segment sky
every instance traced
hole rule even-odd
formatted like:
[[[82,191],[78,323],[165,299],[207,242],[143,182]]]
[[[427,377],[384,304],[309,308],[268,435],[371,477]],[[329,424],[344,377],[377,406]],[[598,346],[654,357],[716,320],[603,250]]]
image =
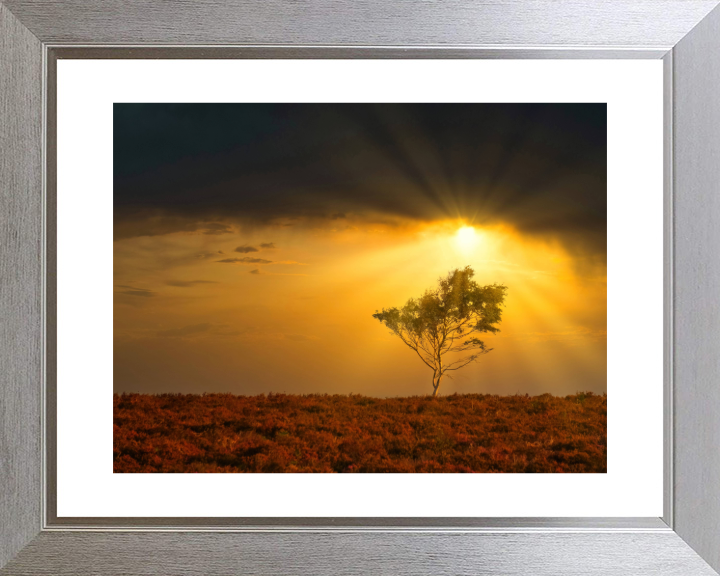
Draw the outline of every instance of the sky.
[[[499,333],[480,336],[492,351],[443,382],[440,393],[565,394],[606,391],[606,155],[606,104],[114,104],[114,386],[115,392],[357,394],[382,397],[431,394],[433,373],[371,314],[419,296],[453,269],[471,266],[480,285],[499,283],[509,286]]]

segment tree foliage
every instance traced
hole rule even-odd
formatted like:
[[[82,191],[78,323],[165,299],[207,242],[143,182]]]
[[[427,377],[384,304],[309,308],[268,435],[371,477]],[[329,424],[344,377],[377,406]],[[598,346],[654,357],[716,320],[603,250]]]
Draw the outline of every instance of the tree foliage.
[[[433,371],[433,396],[437,396],[441,380],[446,373],[461,369],[491,351],[476,335],[483,333],[497,333],[507,289],[504,285],[496,284],[481,286],[473,280],[474,270],[468,265],[465,269],[455,269],[444,278],[440,278],[437,287],[427,291],[417,299],[410,298],[402,308],[395,307],[376,312],[373,316],[386,326],[417,354],[420,359]],[[469,353],[457,359],[446,361],[446,353]]]

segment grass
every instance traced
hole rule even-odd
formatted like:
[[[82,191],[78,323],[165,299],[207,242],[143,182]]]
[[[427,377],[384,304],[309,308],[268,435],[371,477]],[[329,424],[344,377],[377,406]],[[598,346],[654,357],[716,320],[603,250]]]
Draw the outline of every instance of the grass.
[[[251,473],[286,472],[435,473],[439,472],[530,473],[569,472],[607,472],[607,396],[582,393],[565,397],[535,396],[454,395],[441,397],[374,398],[357,395],[296,395],[276,394],[253,396],[222,394],[189,395],[173,394],[157,395],[123,394],[114,396],[114,473],[185,473],[190,472]]]

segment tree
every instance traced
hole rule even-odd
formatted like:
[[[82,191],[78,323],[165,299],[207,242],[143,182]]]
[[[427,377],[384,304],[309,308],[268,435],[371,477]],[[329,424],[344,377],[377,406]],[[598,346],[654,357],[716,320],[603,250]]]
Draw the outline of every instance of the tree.
[[[433,397],[437,396],[441,380],[446,373],[458,370],[477,360],[492,350],[474,335],[478,333],[497,333],[507,288],[497,284],[482,286],[473,281],[474,270],[469,266],[462,270],[456,268],[444,278],[440,278],[438,287],[427,291],[418,299],[409,299],[402,308],[388,308],[372,315],[386,326],[417,354],[426,365],[433,370]],[[444,364],[444,356],[451,352],[471,352],[461,358]]]

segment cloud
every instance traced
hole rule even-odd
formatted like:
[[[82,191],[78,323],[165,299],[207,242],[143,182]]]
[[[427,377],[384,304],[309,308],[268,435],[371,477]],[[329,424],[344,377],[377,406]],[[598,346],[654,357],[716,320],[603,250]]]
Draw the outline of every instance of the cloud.
[[[174,210],[158,207],[133,208],[133,216],[128,218],[118,214],[114,219],[113,236],[115,240],[144,236],[157,236],[180,232],[185,233],[201,233],[207,235],[219,235],[232,233],[233,229],[230,225],[216,222],[209,222],[192,214],[183,214],[181,209]]]
[[[207,323],[202,323],[200,324],[191,325],[180,328],[158,331],[156,336],[163,337],[169,337],[171,338],[188,336],[201,334],[209,332],[214,325]]]
[[[154,269],[158,271],[187,266],[191,266],[195,265],[200,261],[204,261],[217,258],[218,252],[192,252],[181,254],[177,254],[170,252],[166,253],[162,251],[154,252],[156,257]]]
[[[155,296],[155,293],[148,291],[126,290],[127,291],[122,291],[118,293],[127,295],[131,296],[146,297],[151,297]]]
[[[272,264],[273,262],[265,259],[252,257],[244,257],[242,258],[229,258],[216,261],[216,262],[234,264],[234,263],[261,264]]]
[[[267,243],[260,243],[259,248],[254,246],[246,245],[236,247],[234,251],[240,253],[249,253],[258,252],[262,249],[275,249],[276,247],[274,243],[271,242]]]
[[[171,329],[156,331],[153,336],[164,338],[232,338],[246,335],[253,332],[252,328],[247,327],[240,329],[235,328],[226,324],[199,323]]]
[[[309,336],[301,334],[283,334],[284,338],[287,339],[295,341],[307,341],[318,340],[318,338],[313,336]]]
[[[329,226],[343,217],[354,220],[382,221],[464,219],[478,226],[506,223],[526,234],[558,239],[570,250],[605,255],[607,228],[607,105],[587,104],[116,104],[114,108],[114,217],[116,238],[163,234],[181,231],[208,234],[228,234],[234,226],[295,225],[308,221]]]
[[[220,223],[208,223],[202,228],[204,235],[215,235],[228,234],[233,232],[233,229],[228,225]]]
[[[125,289],[117,293],[131,296],[144,297],[152,297],[156,295],[156,293],[150,290],[126,285],[116,285],[116,287]]]
[[[255,269],[248,272],[251,274],[258,275],[262,274],[264,276],[301,276],[305,277],[309,274],[298,274],[280,273],[276,273],[263,271],[259,269]]]
[[[214,281],[198,280],[184,281],[180,280],[168,280],[165,285],[176,287],[192,287],[201,284],[216,284],[219,283]]]

